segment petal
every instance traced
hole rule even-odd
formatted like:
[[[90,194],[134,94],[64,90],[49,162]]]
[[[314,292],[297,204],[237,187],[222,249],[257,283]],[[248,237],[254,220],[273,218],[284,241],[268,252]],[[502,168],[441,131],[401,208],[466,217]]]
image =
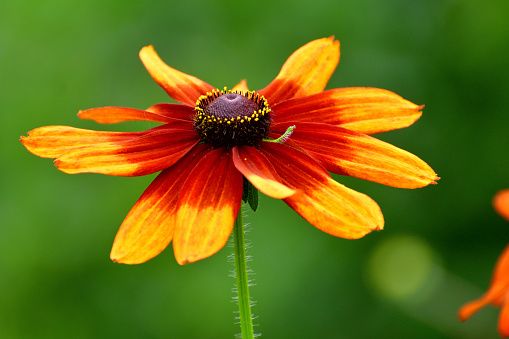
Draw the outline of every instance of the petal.
[[[247,81],[244,79],[243,78],[238,84],[233,87],[233,91],[234,90],[248,91],[249,90],[247,85]]]
[[[471,316],[482,308],[491,303],[497,298],[503,295],[504,292],[507,291],[507,286],[504,290],[503,286],[495,285],[490,288],[482,297],[476,300],[470,302],[462,306],[458,312],[458,316],[461,321],[467,321]]]
[[[458,318],[463,322],[467,320],[475,313],[490,303],[489,299],[484,297],[468,303],[462,306],[458,312]]]
[[[35,155],[45,158],[56,158],[71,150],[85,146],[92,145],[115,142],[120,142],[138,138],[147,132],[115,132],[97,131],[82,129],[66,126],[44,126],[28,132],[28,137],[22,136],[20,140],[27,149],[29,151]]]
[[[499,257],[495,266],[494,272],[491,280],[490,289],[501,289],[505,291],[505,293],[494,299],[493,303],[500,307],[503,304],[506,292],[509,292],[509,245],[507,245],[503,252]]]
[[[233,160],[236,168],[259,190],[263,193],[271,197],[278,199],[283,199],[293,195],[296,191],[282,184],[279,176],[276,172],[271,164],[267,159],[260,151],[253,147],[245,146],[239,146],[233,148],[232,152]]]
[[[243,185],[242,175],[234,166],[230,152],[223,148],[219,148],[207,154],[194,168],[182,188],[178,203],[176,219],[176,226],[173,244],[176,260],[181,265],[203,259],[216,253],[225,245],[230,235],[241,204]]]
[[[202,144],[197,146],[174,165],[168,169],[162,171],[145,191],[130,211],[124,220],[115,238],[110,257],[115,262],[127,264],[137,264],[142,263],[154,257],[164,250],[173,238],[178,196],[182,187],[190,172],[202,157],[210,151],[212,147]]]
[[[495,196],[493,200],[493,205],[496,212],[509,221],[509,189],[507,190],[502,190],[498,192]]]
[[[509,289],[509,244],[499,258],[496,264],[489,288],[485,294],[480,298],[462,306],[458,313],[458,316],[462,322],[469,319],[472,315],[485,306],[491,303],[499,306],[503,305]]]
[[[200,79],[181,72],[170,67],[163,62],[159,57],[151,45],[142,48],[140,52],[140,58],[141,60],[152,77],[168,94],[173,99],[187,105],[194,107],[198,98],[215,88]]]
[[[174,119],[189,121],[193,121],[195,112],[193,108],[186,105],[165,103],[161,103],[152,106],[147,109],[147,111],[159,114],[169,118]]]
[[[328,175],[327,171],[306,154],[289,146],[281,144],[264,142],[261,146],[261,151],[270,161],[285,184],[299,190],[296,194],[283,200],[293,209],[314,226],[327,233],[336,236],[349,239],[354,239],[362,237],[373,230],[379,230],[383,228],[383,216],[378,205],[372,199],[365,195],[352,190],[336,182]]]
[[[339,42],[333,37],[315,40],[307,44],[300,48],[291,55],[285,63],[277,77],[266,87],[258,92],[266,98],[271,105],[275,104],[288,99],[305,96],[321,92],[325,87],[336,67],[339,61]]]
[[[414,123],[422,114],[421,110],[423,106],[416,105],[394,93],[383,89],[358,87],[356,88],[339,88],[326,91],[305,97],[297,98],[279,103],[272,107],[275,123],[292,121],[307,122],[314,122],[318,121],[322,123],[340,126],[348,129],[367,134],[374,134],[407,127]]]
[[[498,329],[499,332],[502,338],[506,338],[509,337],[509,304],[507,296],[506,297],[506,301],[503,305],[499,316]]]
[[[89,109],[84,111],[79,111],[78,116],[82,119],[89,119],[99,123],[108,124],[130,121],[150,121],[162,123],[169,123],[174,122],[182,115],[181,111],[187,112],[187,115],[193,115],[193,110],[188,106],[174,104],[174,110],[177,112],[166,112],[162,114],[156,111],[142,110],[130,108],[116,107],[105,107]]]
[[[169,167],[175,163],[200,141],[194,130],[181,130],[168,128],[164,129],[155,129],[151,132],[138,138],[126,141],[95,144],[71,150],[63,154],[55,160],[55,164],[59,170],[69,174],[84,173],[98,173],[119,176],[137,176],[151,174]]]
[[[272,125],[273,132],[280,134],[284,133],[289,126],[296,125],[290,140],[320,162],[328,171],[338,174],[351,176],[375,182],[394,187],[407,188],[419,188],[434,182],[438,179],[434,171],[423,161],[414,155],[408,152],[372,137],[343,128],[319,123],[299,123],[292,122],[283,124]]]

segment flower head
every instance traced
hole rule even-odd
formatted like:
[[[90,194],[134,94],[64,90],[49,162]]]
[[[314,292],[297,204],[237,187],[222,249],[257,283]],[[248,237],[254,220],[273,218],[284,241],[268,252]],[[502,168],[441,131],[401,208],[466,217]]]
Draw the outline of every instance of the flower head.
[[[475,313],[488,304],[492,304],[501,308],[498,326],[498,331],[503,338],[509,337],[509,244],[501,254],[495,266],[490,285],[486,293],[480,298],[466,304],[459,309],[458,316],[461,321],[466,321]],[[497,193],[493,200],[494,209],[503,217],[509,221],[509,190],[502,190]]]
[[[437,176],[427,164],[414,155],[368,135],[409,126],[420,117],[422,108],[389,91],[375,88],[342,88],[323,91],[339,60],[339,42],[331,37],[313,41],[300,48],[290,56],[275,79],[266,87],[257,91],[249,91],[244,80],[232,89],[219,90],[203,81],[169,67],[158,56],[152,46],[141,48],[140,57],[151,76],[179,104],[165,103],[154,105],[145,110],[117,107],[103,107],[80,111],[78,117],[106,124],[137,120],[157,122],[163,125],[141,132],[102,132],[63,126],[48,126],[35,129],[20,140],[29,151],[40,157],[53,158],[58,169],[67,173],[89,172],[120,176],[139,176],[162,171],[138,200],[121,225],[114,242],[111,257],[114,261],[129,264],[141,263],[157,255],[172,241],[177,263],[184,264],[205,258],[219,251],[226,244],[241,204],[244,177],[263,194],[282,200],[314,226],[334,236],[354,239],[383,228],[383,216],[377,204],[367,196],[349,189],[333,180],[328,172],[357,177],[395,187],[412,188],[422,187],[435,182]]]

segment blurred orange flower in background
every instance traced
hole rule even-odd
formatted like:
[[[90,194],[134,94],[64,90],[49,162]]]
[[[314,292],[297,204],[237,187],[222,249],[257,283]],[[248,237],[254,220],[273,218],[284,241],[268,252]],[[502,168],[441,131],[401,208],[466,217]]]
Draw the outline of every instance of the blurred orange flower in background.
[[[106,124],[137,120],[157,122],[163,125],[141,132],[110,132],[86,130],[65,126],[47,126],[32,130],[21,142],[31,152],[39,157],[54,158],[57,169],[70,174],[88,172],[119,176],[140,176],[162,171],[138,200],[121,225],[114,242],[111,257],[116,262],[131,264],[142,263],[159,254],[172,240],[176,259],[180,265],[205,258],[222,249],[230,235],[241,204],[244,178],[265,195],[280,199],[320,230],[335,236],[353,239],[383,228],[383,216],[377,204],[367,196],[347,188],[332,179],[329,172],[356,177],[395,187],[414,188],[426,186],[438,179],[434,171],[422,160],[410,153],[368,135],[408,127],[420,117],[422,108],[389,91],[375,88],[342,88],[323,91],[339,61],[339,42],[332,37],[313,41],[300,48],[290,56],[275,79],[266,88],[250,92],[244,80],[231,90],[219,90],[203,81],[169,67],[158,56],[151,45],[140,50],[140,58],[152,77],[178,104],[163,103],[154,105],[145,110],[119,107],[102,107],[79,112],[78,117]]]
[[[509,221],[509,189],[505,190],[502,190],[498,192],[495,196],[493,200],[493,205],[495,210],[504,218]]]
[[[459,309],[458,316],[461,321],[466,321],[475,313],[488,304],[492,304],[501,308],[498,326],[498,331],[503,338],[509,337],[509,244],[501,254],[495,266],[490,285],[486,293],[480,298],[466,304]],[[503,217],[509,221],[509,190],[502,190],[496,194],[493,200],[494,209]]]

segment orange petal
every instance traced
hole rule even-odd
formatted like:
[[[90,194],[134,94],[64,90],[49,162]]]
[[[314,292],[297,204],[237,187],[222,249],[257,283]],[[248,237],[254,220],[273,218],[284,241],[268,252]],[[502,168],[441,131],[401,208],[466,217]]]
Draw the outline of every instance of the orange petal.
[[[233,87],[233,91],[234,90],[248,91],[249,90],[247,85],[247,81],[244,79],[243,78],[238,84]]]
[[[182,187],[190,172],[202,157],[212,149],[208,145],[202,144],[197,146],[174,165],[168,169],[162,171],[142,195],[130,211],[124,220],[115,238],[110,257],[113,261],[126,264],[137,264],[142,263],[154,257],[164,250],[173,238],[178,196]]]
[[[497,261],[491,281],[490,286],[486,293],[480,298],[474,301],[468,303],[461,307],[458,313],[459,320],[464,321],[471,317],[473,314],[485,306],[491,303],[497,306],[502,306],[505,302],[506,297],[509,291],[509,244],[504,250]]]
[[[509,245],[507,245],[503,252],[499,257],[496,264],[493,275],[491,280],[490,289],[501,289],[506,292],[493,299],[493,303],[498,306],[501,306],[504,302],[505,296],[509,290]]]
[[[235,221],[240,208],[243,188],[243,181],[241,173],[234,167],[230,152],[223,148],[219,148],[207,154],[194,168],[182,188],[178,203],[176,219],[176,226],[173,244],[176,260],[181,265],[197,261],[208,257],[219,251],[226,243],[231,233]]]
[[[291,55],[285,63],[277,77],[266,87],[258,92],[266,98],[271,106],[288,99],[305,96],[321,92],[325,87],[336,67],[339,61],[339,42],[333,37],[315,40],[307,44],[300,48]]]
[[[435,182],[438,178],[434,171],[423,161],[414,155],[408,152],[372,137],[343,128],[319,123],[302,123],[290,122],[283,124],[274,124],[271,129],[278,134],[283,134],[289,126],[296,125],[290,140],[306,151],[310,155],[321,162],[328,171],[338,174],[351,176],[375,182],[394,187],[407,188],[415,188],[422,187]]]
[[[159,104],[153,105],[146,110],[149,112],[151,112],[168,117],[168,118],[189,121],[193,121],[195,112],[194,109],[186,105],[165,103],[161,103]]]
[[[458,312],[458,318],[463,322],[467,320],[475,313],[485,306],[489,304],[491,302],[486,298],[482,298],[468,303],[462,306]]]
[[[306,97],[297,98],[282,102],[272,107],[275,123],[294,121],[305,122],[319,122],[343,127],[348,129],[367,134],[374,134],[407,127],[414,123],[421,115],[422,106],[416,105],[394,93],[386,90],[375,88],[362,88],[341,88],[329,90]]]
[[[186,74],[172,68],[165,64],[159,57],[151,45],[142,48],[140,52],[140,58],[141,60],[152,77],[168,94],[173,99],[189,106],[194,107],[198,98],[214,89],[212,86],[197,78]]]
[[[20,140],[27,149],[29,151],[35,155],[45,158],[56,158],[71,150],[85,146],[107,143],[112,143],[127,141],[144,135],[147,132],[113,132],[97,131],[82,129],[66,126],[44,126],[28,132],[28,137],[22,136]]]
[[[458,316],[461,321],[465,321],[469,319],[472,315],[487,305],[494,302],[494,300],[503,296],[507,293],[508,288],[507,286],[503,286],[499,284],[491,285],[489,289],[481,298],[470,302],[462,306],[458,312]]]
[[[506,300],[502,307],[499,318],[498,326],[498,330],[502,338],[506,338],[509,337],[509,299],[506,294]]]
[[[84,173],[98,173],[119,176],[137,176],[151,174],[169,167],[175,163],[200,141],[194,130],[181,130],[166,128],[155,129],[151,132],[136,139],[120,142],[114,142],[90,145],[68,151],[55,160],[55,164],[59,170],[69,174]]]
[[[509,221],[509,189],[507,190],[502,190],[498,192],[495,196],[493,200],[493,205],[496,212]]]
[[[245,146],[239,146],[233,148],[232,152],[233,160],[236,168],[261,192],[271,197],[278,199],[283,199],[293,195],[296,191],[282,184],[281,180],[271,164],[267,159],[260,151],[253,147]]]
[[[176,112],[171,111],[164,114],[157,112],[146,110],[142,110],[130,108],[116,107],[103,107],[90,109],[83,111],[79,111],[78,116],[82,119],[89,119],[99,123],[108,124],[117,123],[127,121],[150,121],[162,123],[170,123],[176,121],[174,116],[179,117],[182,115],[181,111],[186,111],[188,116],[193,114],[193,110],[188,106],[175,104],[172,107]]]
[[[352,190],[336,182],[328,175],[327,171],[306,154],[289,146],[276,143],[262,142],[261,151],[270,161],[285,184],[299,190],[296,194],[283,200],[293,209],[314,226],[327,233],[336,236],[349,239],[354,239],[362,237],[373,230],[379,230],[383,228],[383,216],[378,205],[372,199],[365,195]]]

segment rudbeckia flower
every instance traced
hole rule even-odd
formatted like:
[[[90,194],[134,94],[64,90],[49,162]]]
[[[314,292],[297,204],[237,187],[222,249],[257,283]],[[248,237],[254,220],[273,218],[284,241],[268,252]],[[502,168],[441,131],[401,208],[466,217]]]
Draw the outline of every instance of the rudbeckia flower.
[[[40,157],[53,158],[58,169],[69,174],[89,172],[120,176],[140,176],[162,171],[139,199],[123,221],[114,241],[111,257],[115,262],[131,264],[142,263],[157,255],[172,241],[177,263],[183,264],[209,257],[224,246],[230,234],[241,205],[244,179],[265,195],[282,200],[315,227],[334,236],[351,239],[359,238],[374,230],[383,229],[384,221],[379,206],[369,197],[345,187],[331,178],[329,172],[356,177],[395,187],[418,188],[435,182],[437,176],[427,164],[415,156],[369,135],[409,126],[421,116],[420,107],[387,90],[372,88],[341,88],[323,91],[339,60],[339,42],[332,37],[314,40],[300,48],[290,56],[275,79],[266,87],[257,91],[249,91],[244,80],[230,90],[220,90],[199,79],[169,67],[159,57],[152,46],[141,48],[140,58],[153,79],[179,104],[169,103],[156,104],[145,110],[117,107],[101,107],[78,112],[78,117],[106,124],[137,120],[156,122],[163,125],[145,131],[128,133],[95,131],[63,126],[50,126],[34,129],[20,140],[30,152]]]
[[[498,325],[498,331],[503,338],[509,337],[509,244],[501,254],[495,266],[490,285],[486,293],[480,298],[466,304],[459,309],[458,316],[461,321],[466,321],[475,313],[487,305],[490,304],[501,308]],[[503,217],[509,221],[509,190],[502,190],[496,194],[493,201],[493,205],[496,211]]]

